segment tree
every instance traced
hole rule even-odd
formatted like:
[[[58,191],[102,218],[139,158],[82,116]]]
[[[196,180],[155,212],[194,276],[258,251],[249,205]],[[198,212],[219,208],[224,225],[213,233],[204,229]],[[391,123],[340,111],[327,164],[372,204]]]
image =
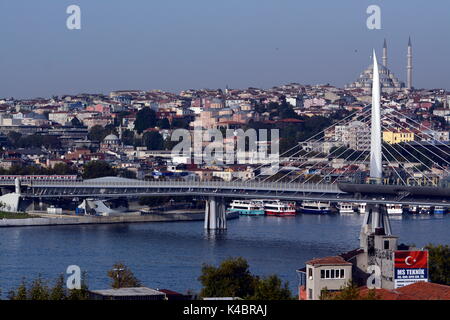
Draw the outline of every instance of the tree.
[[[366,295],[361,295],[360,289],[354,282],[350,280],[339,292],[329,292],[326,287],[321,291],[320,300],[378,300],[379,298],[376,293],[375,289],[369,290]]]
[[[266,278],[259,279],[256,286],[254,295],[250,299],[257,300],[288,300],[292,299],[292,294],[288,287],[288,282],[282,283],[281,279],[277,275],[272,275]]]
[[[134,121],[135,130],[140,134],[146,129],[155,127],[156,123],[156,112],[148,107],[145,107],[138,111],[135,122]]]
[[[25,279],[23,278],[21,283],[17,289],[17,291],[11,290],[9,293],[9,299],[12,300],[27,300],[27,287]]]
[[[120,170],[119,172],[119,176],[125,178],[132,179],[136,179],[136,174],[135,172],[130,170],[124,169],[125,170]]]
[[[449,245],[436,245],[430,244],[425,247],[429,253],[429,269],[430,281],[434,283],[446,285],[450,285],[450,249]]]
[[[70,122],[73,127],[79,127],[83,126],[83,125],[78,118],[74,117]]]
[[[164,147],[164,141],[160,133],[158,132],[152,131],[148,131],[150,132],[146,132],[143,136],[143,144],[146,146],[148,150],[162,150]]]
[[[87,281],[87,274],[86,272],[82,272],[81,279],[81,285],[80,289],[73,289],[69,290],[69,293],[67,299],[70,300],[88,300],[89,296]]]
[[[112,269],[107,272],[108,277],[110,277],[112,281],[111,286],[114,289],[122,288],[137,287],[141,287],[141,282],[137,279],[133,273],[127,266],[122,263],[118,262],[113,265]]]
[[[163,118],[163,119],[158,120],[156,124],[159,128],[164,129],[170,129],[170,123],[168,119],[167,118]]]
[[[127,129],[123,131],[122,136],[122,141],[124,145],[133,145],[135,137],[134,136],[134,132],[130,130]]]
[[[89,161],[83,168],[83,178],[86,179],[90,179],[108,176],[116,176],[116,172],[107,162],[103,161]]]
[[[49,299],[52,300],[63,300],[67,299],[65,285],[64,281],[64,277],[62,274],[56,279],[54,287],[51,290],[49,295]]]
[[[30,288],[28,291],[28,297],[32,300],[48,300],[49,298],[49,291],[48,287],[44,281],[42,279],[40,274],[32,283]]]
[[[103,140],[107,135],[111,133],[110,130],[108,130],[102,126],[98,125],[95,125],[89,130],[88,135],[89,140],[96,141],[98,142],[103,141]]]
[[[238,258],[230,258],[223,261],[218,268],[211,265],[204,264],[202,268],[202,273],[199,279],[203,286],[200,293],[200,296],[205,297],[239,297],[243,298],[253,296],[255,292],[255,287],[258,280],[249,272],[249,266],[246,260],[240,257]]]

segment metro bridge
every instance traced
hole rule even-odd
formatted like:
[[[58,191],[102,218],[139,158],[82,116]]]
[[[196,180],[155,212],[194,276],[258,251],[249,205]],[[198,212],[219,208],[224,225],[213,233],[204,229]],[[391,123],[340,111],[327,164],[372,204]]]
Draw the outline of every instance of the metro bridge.
[[[205,229],[226,229],[225,198],[272,199],[299,201],[317,201],[366,203],[370,206],[388,204],[443,206],[450,206],[450,188],[400,186],[394,185],[348,184],[328,184],[273,182],[249,182],[237,181],[233,182],[205,181],[145,181],[111,177],[80,181],[28,181],[21,184],[18,180],[14,182],[16,193],[20,194],[22,198],[35,199],[56,198],[60,199],[69,198],[134,198],[146,196],[194,196],[206,198]],[[13,185],[12,181],[1,181],[0,185],[7,186]]]
[[[384,205],[388,204],[443,206],[449,206],[450,196],[450,188],[415,186],[410,186],[405,182],[405,178],[388,159],[399,158],[392,155],[395,149],[390,151],[381,143],[381,129],[389,129],[381,121],[380,85],[377,60],[374,52],[374,65],[372,99],[371,109],[355,116],[363,121],[370,117],[371,127],[370,146],[355,159],[349,160],[355,151],[344,160],[351,162],[347,169],[338,176],[343,176],[352,164],[363,163],[370,157],[370,181],[375,184],[357,184],[339,183],[337,179],[331,183],[325,183],[326,179],[336,170],[334,169],[317,183],[309,183],[311,177],[300,183],[292,179],[288,182],[283,181],[305,164],[290,166],[287,174],[281,171],[281,176],[259,177],[261,173],[249,181],[218,182],[220,181],[143,181],[110,177],[81,181],[20,181],[20,177],[12,181],[0,181],[0,186],[15,186],[15,193],[3,196],[8,201],[18,201],[19,197],[32,199],[57,198],[105,198],[155,196],[170,196],[183,195],[206,197],[205,229],[226,229],[225,198],[276,199],[300,201],[308,200],[338,202],[368,203],[368,207],[364,221],[366,225],[370,223],[372,229],[389,224]],[[302,154],[301,150],[290,154],[285,153],[280,156],[280,163],[297,161],[316,162],[310,169],[316,168],[325,160],[313,161],[318,159],[308,153]],[[450,165],[449,158],[450,154],[444,150],[445,155],[436,151],[431,152],[440,163],[435,163],[439,170],[448,176]],[[386,163],[403,184],[391,185],[383,184],[383,167]],[[422,172],[406,172],[411,176],[407,178],[416,181],[415,174]],[[399,153],[411,167],[416,168],[405,156]],[[327,128],[332,128],[350,117],[350,116]],[[429,165],[422,164],[430,172],[434,171]],[[383,115],[393,123],[392,115]],[[415,155],[406,150],[411,156],[420,161]],[[431,178],[425,175],[424,178],[432,182]],[[329,159],[336,150],[328,154]],[[358,159],[368,153],[365,159]],[[364,114],[371,110],[371,115]],[[423,156],[422,151],[416,150]],[[272,177],[276,181],[269,181]],[[334,157],[340,158],[341,154]],[[300,144],[293,148],[299,148]]]

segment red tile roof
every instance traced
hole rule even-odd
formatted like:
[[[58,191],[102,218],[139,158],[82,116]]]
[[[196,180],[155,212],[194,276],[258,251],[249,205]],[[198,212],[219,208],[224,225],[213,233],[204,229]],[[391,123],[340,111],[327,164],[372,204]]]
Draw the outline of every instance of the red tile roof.
[[[381,300],[450,300],[450,286],[443,285],[427,282],[418,282],[413,284],[400,288],[394,290],[380,289],[376,289],[376,296]],[[365,287],[360,289],[360,296],[366,296],[369,292],[368,288]]]
[[[317,258],[306,262],[306,264],[313,265],[313,266],[318,265],[353,265],[349,262],[345,261],[342,257],[338,256],[330,256],[332,257]]]

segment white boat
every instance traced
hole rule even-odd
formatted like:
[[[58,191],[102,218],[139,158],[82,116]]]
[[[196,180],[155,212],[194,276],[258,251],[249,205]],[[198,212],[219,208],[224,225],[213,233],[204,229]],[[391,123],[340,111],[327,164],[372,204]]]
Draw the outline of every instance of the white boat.
[[[330,202],[312,201],[303,201],[301,205],[300,204],[300,209],[302,213],[325,214],[331,213],[331,206]]]
[[[233,201],[230,205],[229,212],[236,212],[240,214],[241,215],[265,215],[264,204],[262,201],[254,200],[233,200]]]
[[[338,209],[340,214],[352,214],[355,212],[354,209],[353,204],[348,202],[339,202],[337,206]]]
[[[401,204],[386,204],[387,210],[388,215],[402,215],[403,213],[403,209]]]
[[[366,212],[366,208],[367,204],[365,203],[359,203],[358,206],[358,212],[361,214],[365,214]]]
[[[296,214],[296,208],[295,203],[277,200],[267,200],[265,201],[264,202],[264,206],[265,212],[267,215],[278,216],[295,216]]]

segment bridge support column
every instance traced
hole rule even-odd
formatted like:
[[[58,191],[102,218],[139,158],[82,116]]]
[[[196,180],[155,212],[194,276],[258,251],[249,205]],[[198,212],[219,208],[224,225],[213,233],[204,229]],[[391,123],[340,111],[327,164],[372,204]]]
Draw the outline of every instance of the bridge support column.
[[[205,211],[205,215],[204,228],[208,230],[224,230],[227,228],[227,224],[225,206],[223,198],[215,197],[209,197],[206,202]]]

